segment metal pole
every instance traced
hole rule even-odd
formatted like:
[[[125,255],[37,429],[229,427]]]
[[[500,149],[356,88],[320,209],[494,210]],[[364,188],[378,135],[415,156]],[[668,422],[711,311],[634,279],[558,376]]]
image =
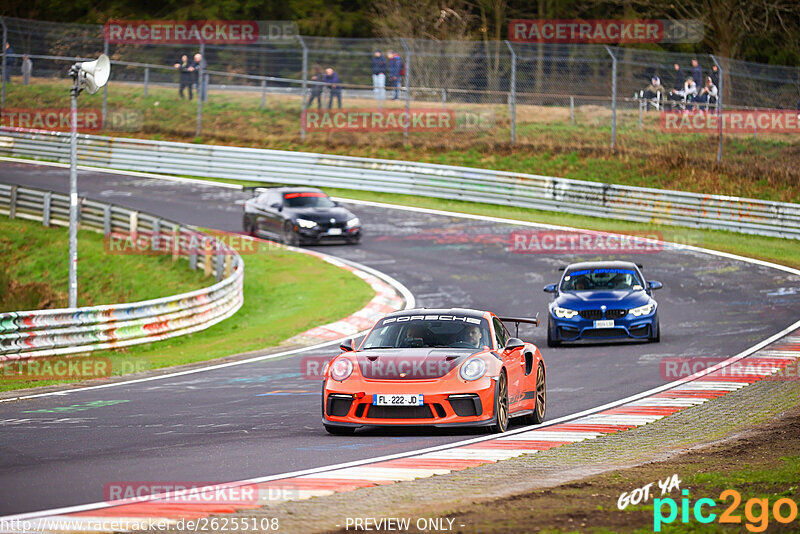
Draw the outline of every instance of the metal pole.
[[[642,124],[643,106],[643,101],[640,97],[639,102],[639,108],[638,123],[638,127],[641,131],[642,128]]]
[[[108,84],[103,86],[102,109],[102,126],[104,130],[106,126],[107,108]],[[109,44],[104,35],[104,53],[107,57],[109,53]]]
[[[305,123],[307,86],[308,76],[308,49],[301,36],[297,35],[298,39],[303,49],[302,56],[302,83],[301,106],[301,118],[300,125],[301,141],[305,141],[306,136]]]
[[[202,86],[205,80],[204,77],[204,73],[203,64],[205,60],[205,56],[204,43],[200,43],[200,53],[202,57],[201,62],[199,66],[200,70],[198,74],[198,90],[201,94],[197,95],[197,114],[196,137],[200,137],[202,130],[202,111],[203,105],[202,90]]]
[[[77,308],[77,230],[78,208],[77,175],[77,98],[79,91],[79,79],[75,78],[70,93],[71,109],[70,165],[70,199],[69,222],[69,273],[68,308]]]
[[[571,125],[575,125],[574,101],[574,96],[570,96],[570,117]]]
[[[758,125],[757,127],[758,112],[758,108],[754,107],[750,109],[754,110],[753,111],[754,122],[754,126],[753,139],[756,140],[757,138],[757,131]]]
[[[149,73],[149,67],[145,67],[144,74],[144,89],[143,96],[146,97],[148,96]]]
[[[411,55],[410,50],[406,44],[405,39],[401,38],[400,40],[404,48],[406,57],[405,62],[406,75],[405,80],[406,91],[405,106],[405,111],[408,117],[410,117],[410,91],[411,69]],[[404,130],[404,144],[408,144],[409,124],[410,120],[406,120]]]
[[[516,135],[516,55],[512,46],[507,39],[505,42],[511,54],[511,70],[510,93],[509,111],[510,119],[510,141],[511,145],[515,145]]]
[[[443,108],[445,108],[446,110],[447,104],[447,97],[446,88],[443,88],[442,91],[442,100]]]
[[[611,144],[611,148],[615,149],[616,133],[616,113],[617,91],[617,59],[610,47],[606,46],[608,52],[612,59],[612,121]]]
[[[0,17],[0,23],[2,26],[2,72],[0,75],[2,78],[0,94],[0,117],[2,117],[2,112],[5,108],[6,86],[7,60],[7,53],[6,49],[7,39],[7,28],[4,17]]]
[[[721,161],[723,145],[723,83],[724,73],[722,68],[715,55],[711,55],[711,58],[717,66],[719,72],[718,81],[719,82],[717,100],[716,104],[718,117],[718,148],[716,161],[719,163]]]
[[[264,79],[262,80],[261,81],[261,110],[265,110],[266,98],[266,80]]]

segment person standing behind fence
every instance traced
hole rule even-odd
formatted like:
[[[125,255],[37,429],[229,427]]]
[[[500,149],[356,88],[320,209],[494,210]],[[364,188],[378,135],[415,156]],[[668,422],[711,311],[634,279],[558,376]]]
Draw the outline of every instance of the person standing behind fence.
[[[695,58],[691,60],[692,67],[691,72],[692,77],[696,83],[703,83],[704,78],[702,74],[702,70],[697,59]]]
[[[386,81],[387,63],[380,50],[376,50],[372,59],[372,75],[375,98],[378,100],[385,100],[386,94],[385,87]]]
[[[22,59],[21,69],[22,75],[23,85],[27,85],[30,83],[30,79],[32,72],[32,62],[26,53]]]
[[[196,80],[196,76],[194,74],[194,67],[189,61],[188,56],[184,54],[179,62],[175,63],[174,67],[180,71],[179,80],[179,94],[182,100],[184,97],[184,88],[188,89],[189,100],[192,100],[193,96],[192,87]]]
[[[338,101],[338,108],[342,109],[342,101],[340,81],[338,75],[333,68],[329,67],[325,70],[325,75],[323,80],[328,86],[330,92],[328,109],[331,109],[334,97],[336,97]]]
[[[674,64],[674,69],[673,90],[682,90],[685,79],[682,73],[680,65],[677,63]]]
[[[207,92],[205,76],[206,68],[206,61],[200,53],[196,53],[193,57],[193,67],[195,72],[198,98],[205,102],[207,98]]]
[[[321,98],[324,86],[321,84],[324,80],[324,76],[320,65],[314,65],[312,68],[312,74],[310,81],[320,83],[312,83],[310,87],[310,98],[307,104],[310,108],[316,98],[318,105],[318,109],[321,109]]]
[[[5,48],[6,60],[5,81],[10,83],[11,79],[11,73],[12,67],[16,62],[16,58],[8,56],[14,55],[14,50],[10,43],[6,41]]]
[[[401,57],[393,51],[389,51],[390,58],[389,63],[389,74],[391,85],[395,88],[393,100],[397,100],[399,97],[399,89],[402,85],[402,77],[405,73],[405,66]]]

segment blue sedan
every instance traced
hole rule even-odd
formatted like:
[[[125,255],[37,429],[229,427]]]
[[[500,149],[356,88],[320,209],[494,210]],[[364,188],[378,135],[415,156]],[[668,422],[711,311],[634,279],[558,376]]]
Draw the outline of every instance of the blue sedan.
[[[660,341],[660,329],[658,317],[658,305],[652,296],[652,291],[661,288],[662,284],[656,281],[646,281],[639,267],[635,263],[618,261],[574,263],[566,267],[559,283],[546,286],[543,291],[556,295],[549,305],[547,343],[551,347],[557,346],[563,341],[634,338],[656,342]]]

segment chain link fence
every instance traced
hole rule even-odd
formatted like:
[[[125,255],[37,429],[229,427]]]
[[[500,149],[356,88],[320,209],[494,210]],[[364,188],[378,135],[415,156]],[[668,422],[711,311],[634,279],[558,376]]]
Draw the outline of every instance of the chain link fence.
[[[2,102],[4,126],[26,126],[12,123],[9,111],[57,106],[68,101],[68,67],[78,59],[91,60],[104,51],[112,60],[111,82],[100,96],[82,100],[81,106],[97,106],[102,116],[100,132],[125,131],[176,139],[208,137],[224,141],[288,147],[298,142],[346,145],[409,145],[459,147],[512,144],[557,150],[606,150],[610,147],[635,150],[641,140],[663,132],[663,110],[689,111],[698,108],[669,95],[671,90],[681,88],[687,75],[698,77],[691,60],[698,59],[702,85],[709,74],[719,88],[718,101],[705,105],[707,113],[740,109],[797,109],[800,104],[800,68],[765,65],[706,55],[692,55],[603,45],[514,43],[506,41],[436,41],[416,39],[345,39],[298,36],[287,40],[225,45],[119,44],[105,42],[101,25],[61,24],[3,17],[3,40],[12,46],[3,56]],[[373,123],[361,128],[314,122],[327,108],[339,109],[339,99],[349,118],[379,110],[437,112],[444,121],[384,128]],[[385,58],[391,49],[401,58],[402,69],[387,69],[384,88],[374,86],[372,63],[378,49]],[[205,59],[193,74],[183,101],[179,95],[181,75],[175,67],[185,53],[190,62],[197,52]],[[641,97],[653,76],[659,76],[663,89],[654,100]],[[719,138],[715,158],[722,157],[722,129],[702,132],[712,143]],[[28,86],[23,86],[22,55],[33,62]],[[340,77],[337,87],[320,81],[329,67]],[[661,142],[670,143],[666,133]]]

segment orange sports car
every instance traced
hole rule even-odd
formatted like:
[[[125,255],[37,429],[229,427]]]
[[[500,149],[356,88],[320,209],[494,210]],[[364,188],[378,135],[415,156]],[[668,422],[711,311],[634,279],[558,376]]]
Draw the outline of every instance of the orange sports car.
[[[422,308],[391,313],[379,320],[357,349],[351,340],[340,345],[343,352],[331,360],[324,370],[322,407],[324,428],[331,434],[351,434],[360,426],[413,425],[488,427],[493,432],[506,432],[510,418],[518,418],[524,424],[539,424],[544,419],[546,404],[545,364],[538,347],[510,335],[503,322],[526,323],[538,325],[538,318],[501,318],[490,312],[467,309],[426,309]]]

